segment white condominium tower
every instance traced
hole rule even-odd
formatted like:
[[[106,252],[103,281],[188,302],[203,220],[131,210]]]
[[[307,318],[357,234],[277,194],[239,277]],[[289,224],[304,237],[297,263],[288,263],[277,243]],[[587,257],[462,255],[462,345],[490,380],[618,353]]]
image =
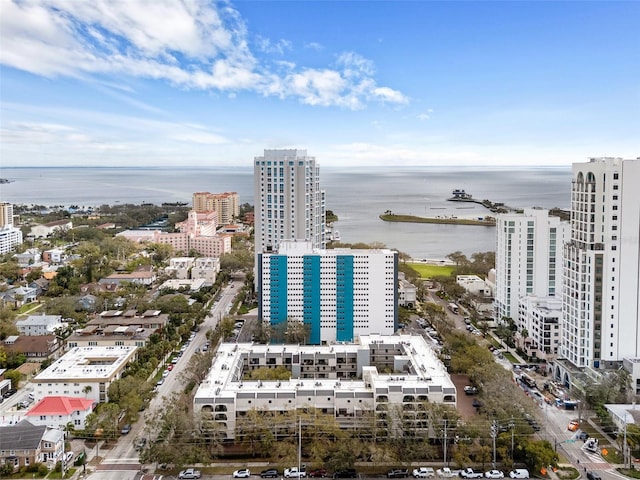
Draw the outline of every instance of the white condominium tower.
[[[325,214],[324,191],[320,190],[319,169],[314,157],[307,156],[306,150],[289,149],[265,150],[263,156],[254,159],[255,239],[256,254],[276,251],[280,242],[284,240],[301,240],[310,241],[314,248],[325,248]]]
[[[258,254],[258,270],[256,276],[259,282],[259,318],[275,327],[294,319],[308,326],[309,336],[304,343],[317,344],[329,342],[353,342],[358,336],[371,334],[392,335],[397,327],[398,310],[397,291],[398,253],[388,249],[313,249],[311,242],[295,241],[280,242],[278,253]]]
[[[574,163],[572,169],[571,210],[571,237],[565,248],[564,265],[562,355],[577,367],[610,368],[618,366],[624,357],[640,357],[640,159],[626,160],[619,158],[592,158],[589,162]]]
[[[496,278],[495,311],[498,322],[505,317],[517,321],[519,298],[528,295],[535,295],[539,297],[549,297],[560,296],[562,285],[561,281],[563,244],[568,238],[569,224],[554,216],[549,216],[546,209],[525,209],[523,213],[501,214],[497,215],[496,240]]]

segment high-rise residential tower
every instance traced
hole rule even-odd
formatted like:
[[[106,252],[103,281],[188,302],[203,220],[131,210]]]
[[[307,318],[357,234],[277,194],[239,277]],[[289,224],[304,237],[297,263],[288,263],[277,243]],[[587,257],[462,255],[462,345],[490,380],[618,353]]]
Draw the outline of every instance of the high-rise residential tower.
[[[563,244],[568,238],[569,224],[554,216],[549,216],[546,209],[525,209],[523,213],[501,214],[497,216],[497,224],[495,313],[498,321],[505,317],[518,321],[518,307],[520,298],[529,295],[540,297],[561,297],[562,281],[561,282]],[[519,328],[526,328],[523,324]]]
[[[286,326],[288,321],[295,320],[307,326],[309,334],[304,343],[319,344],[326,342],[352,342],[358,336],[371,334],[392,335],[397,328],[398,312],[397,288],[398,274],[398,253],[388,249],[313,249],[310,242],[296,241],[282,241],[279,246],[278,253],[259,253],[256,277],[259,282],[259,317],[272,326]]]
[[[195,192],[192,196],[192,202],[193,210],[199,213],[212,211],[216,212],[217,218],[218,225],[226,225],[230,224],[239,216],[240,210],[239,196],[237,192],[214,193],[204,192]]]
[[[13,214],[13,204],[6,202],[0,202],[0,228],[5,227],[14,227]]]
[[[273,252],[277,251],[279,243],[284,240],[303,240],[311,242],[314,248],[322,248],[326,247],[325,236],[325,207],[324,192],[320,188],[320,179],[319,168],[314,157],[307,156],[306,150],[289,149],[265,150],[263,156],[255,158],[254,165],[255,237],[256,254]]]
[[[577,367],[607,368],[617,367],[625,357],[640,357],[640,159],[626,160],[619,158],[593,158],[586,162],[573,164],[571,194],[571,235],[564,251],[562,356]]]

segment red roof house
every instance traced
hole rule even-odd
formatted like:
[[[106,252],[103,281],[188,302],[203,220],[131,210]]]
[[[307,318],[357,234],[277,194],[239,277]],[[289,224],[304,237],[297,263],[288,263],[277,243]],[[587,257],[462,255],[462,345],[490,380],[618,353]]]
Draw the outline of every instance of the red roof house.
[[[56,425],[65,428],[70,422],[75,429],[84,430],[85,419],[88,414],[92,413],[96,405],[95,400],[79,397],[55,396],[49,396],[43,398],[30,409],[26,414],[26,418],[34,425]]]

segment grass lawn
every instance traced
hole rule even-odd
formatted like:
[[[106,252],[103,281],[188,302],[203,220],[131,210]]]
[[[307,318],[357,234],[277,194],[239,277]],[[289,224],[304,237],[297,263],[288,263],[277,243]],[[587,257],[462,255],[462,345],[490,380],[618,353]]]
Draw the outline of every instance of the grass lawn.
[[[432,278],[436,276],[450,276],[453,271],[455,270],[455,266],[447,265],[435,265],[420,263],[407,262],[408,265],[419,273],[420,277],[424,279]]]
[[[502,352],[502,353],[506,359],[510,361],[513,364],[519,364],[520,362],[510,353],[506,351]]]

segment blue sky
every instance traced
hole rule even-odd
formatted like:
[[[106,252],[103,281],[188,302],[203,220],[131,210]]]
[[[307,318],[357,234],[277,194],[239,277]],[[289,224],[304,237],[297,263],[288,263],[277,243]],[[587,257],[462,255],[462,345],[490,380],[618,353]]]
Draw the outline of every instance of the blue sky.
[[[266,148],[304,148],[323,165],[567,165],[594,156],[640,157],[640,2],[352,1],[261,1],[215,2],[204,0],[0,0],[3,13],[0,17],[0,166],[83,165],[248,165]]]

